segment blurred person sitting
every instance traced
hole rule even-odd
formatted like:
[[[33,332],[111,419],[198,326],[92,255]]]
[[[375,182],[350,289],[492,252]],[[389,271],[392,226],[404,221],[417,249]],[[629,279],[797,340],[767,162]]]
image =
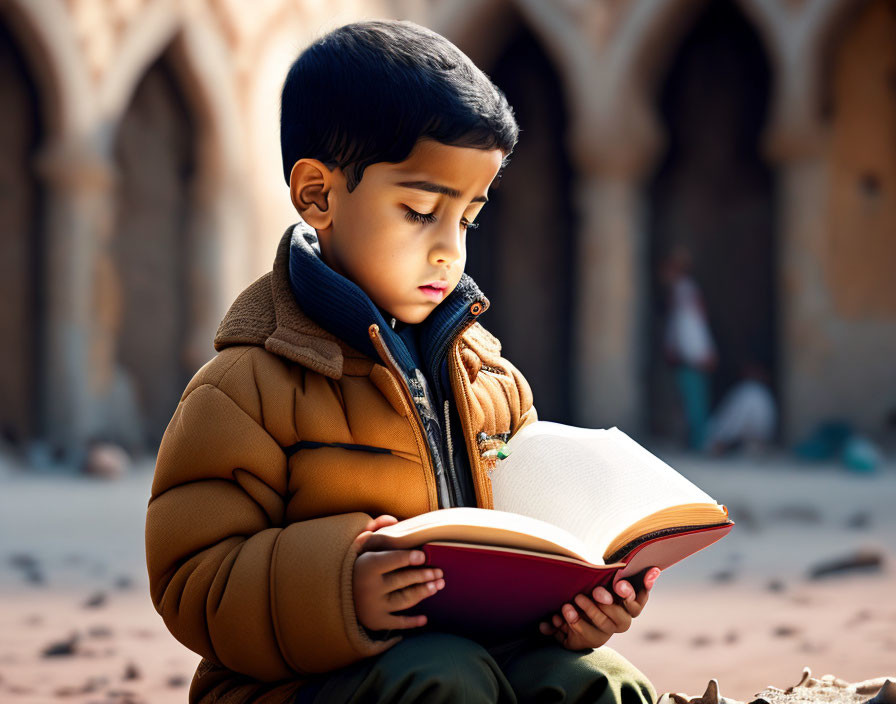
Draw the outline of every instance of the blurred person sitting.
[[[766,450],[774,436],[778,415],[776,402],[770,388],[769,372],[760,364],[752,361],[744,365],[739,382],[728,391],[708,422],[706,441],[707,448],[710,453],[718,455],[737,449],[749,452],[760,452]]]

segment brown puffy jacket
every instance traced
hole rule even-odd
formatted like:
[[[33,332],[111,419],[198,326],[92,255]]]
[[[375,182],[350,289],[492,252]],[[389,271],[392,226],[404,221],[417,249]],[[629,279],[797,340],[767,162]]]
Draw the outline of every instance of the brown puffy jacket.
[[[204,658],[193,681],[190,701],[290,701],[305,675],[327,672],[380,652],[389,645],[369,637],[356,618],[352,593],[353,541],[371,517],[388,513],[402,519],[438,508],[436,480],[420,421],[406,387],[372,326],[371,337],[382,358],[376,361],[354,350],[310,320],[297,305],[288,282],[289,231],[279,245],[272,272],[260,278],[237,298],[218,330],[214,346],[219,353],[196,373],[184,392],[161,443],[146,520],[146,553],[152,600],[174,637]],[[481,455],[496,444],[490,437],[513,432],[536,418],[528,383],[500,353],[500,343],[476,322],[459,336],[449,354],[450,377],[470,460],[478,506],[492,508],[487,459]],[[299,441],[354,446],[291,450]]]

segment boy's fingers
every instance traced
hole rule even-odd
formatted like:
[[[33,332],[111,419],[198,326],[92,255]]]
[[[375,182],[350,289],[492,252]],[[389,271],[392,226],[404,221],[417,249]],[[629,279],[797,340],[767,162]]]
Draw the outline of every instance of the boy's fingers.
[[[654,585],[661,573],[660,568],[656,567],[651,567],[645,574],[643,582],[645,589],[649,591]]]
[[[390,592],[399,590],[412,585],[442,579],[443,573],[441,569],[433,568],[425,569],[402,569],[387,573],[383,575],[386,589]]]
[[[374,561],[377,571],[383,574],[404,568],[412,565],[417,566],[421,565],[425,560],[425,553],[418,550],[387,550],[383,551],[370,553],[370,559]]]
[[[425,615],[412,616],[408,615],[403,615],[389,614],[384,621],[384,627],[380,630],[392,630],[418,628],[426,625],[427,620]]]
[[[646,588],[639,590],[634,600],[623,602],[629,612],[633,616],[638,616],[643,610],[649,598],[649,590]]]
[[[643,590],[651,591],[661,573],[660,567],[652,567],[646,569],[634,576],[628,581],[638,595]]]
[[[609,619],[610,623],[602,624],[601,628],[607,632],[621,633],[627,631],[630,626],[633,618],[622,604],[614,604],[608,606],[603,604],[597,605],[597,608]]]
[[[613,586],[616,594],[624,600],[630,600],[635,598],[635,590],[629,582],[625,580],[621,580]]]
[[[417,604],[424,599],[431,596],[444,587],[445,583],[444,579],[437,580],[415,585],[396,591],[390,592],[386,597],[390,611],[398,611],[409,608]]]
[[[613,633],[615,630],[615,624],[598,607],[593,601],[583,594],[580,594],[575,597],[575,603],[584,613],[594,626],[598,629],[607,633]]]
[[[647,590],[645,589],[638,592],[638,597],[645,595],[645,601],[641,602],[637,598],[630,600],[623,601],[621,606],[624,608],[631,618],[634,618],[640,615],[641,611],[643,610],[643,606],[646,601]]]
[[[592,597],[596,602],[607,605],[612,604],[614,600],[613,596],[607,589],[602,586],[597,586],[592,593]]]
[[[598,643],[606,634],[601,632],[585,619],[581,618],[575,608],[568,604],[563,607],[562,612],[571,633],[575,633],[586,643]]]
[[[553,636],[558,643],[565,646],[570,637],[570,631],[568,626],[563,620],[563,625],[555,630]]]

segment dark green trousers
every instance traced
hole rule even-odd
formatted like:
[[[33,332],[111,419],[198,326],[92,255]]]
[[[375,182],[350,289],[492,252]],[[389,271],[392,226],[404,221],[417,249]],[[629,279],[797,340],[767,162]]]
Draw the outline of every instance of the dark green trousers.
[[[459,636],[435,632],[410,636],[382,654],[328,674],[300,690],[295,704],[400,704],[421,703],[505,704],[548,703],[651,704],[656,701],[656,692],[648,679],[624,658],[607,646],[591,651],[569,651],[548,638],[531,639],[490,647]]]

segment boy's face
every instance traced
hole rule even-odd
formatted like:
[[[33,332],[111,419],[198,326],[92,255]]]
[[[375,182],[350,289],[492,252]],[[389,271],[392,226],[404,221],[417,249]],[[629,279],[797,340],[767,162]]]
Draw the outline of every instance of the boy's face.
[[[457,285],[464,270],[466,255],[467,224],[473,222],[487,199],[488,188],[497,174],[504,156],[502,151],[450,146],[428,139],[418,142],[407,159],[399,163],[377,163],[367,167],[360,182],[352,193],[347,191],[344,173],[338,168],[328,174],[331,179],[327,203],[330,224],[322,229],[309,222],[318,231],[323,259],[335,270],[361,287],[374,303],[402,322],[413,324],[421,322]]]

